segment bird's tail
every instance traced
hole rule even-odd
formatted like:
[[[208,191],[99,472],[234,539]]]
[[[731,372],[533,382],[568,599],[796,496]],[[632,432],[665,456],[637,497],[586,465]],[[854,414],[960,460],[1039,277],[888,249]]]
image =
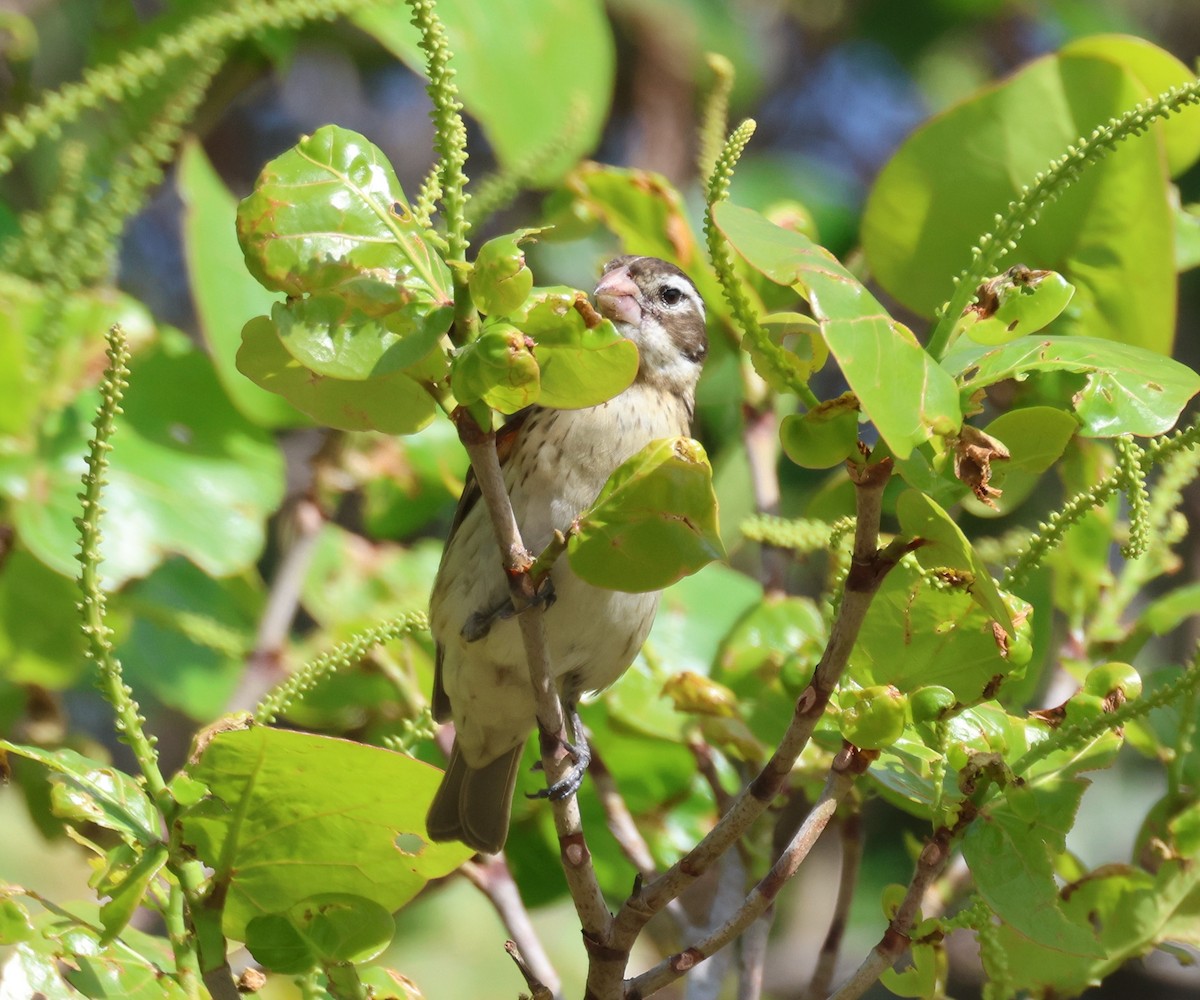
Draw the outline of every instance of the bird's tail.
[[[461,841],[479,852],[493,854],[502,850],[507,836],[517,771],[525,745],[520,744],[482,768],[471,768],[465,760],[455,743],[447,769],[430,808],[427,818],[427,832],[433,841]]]

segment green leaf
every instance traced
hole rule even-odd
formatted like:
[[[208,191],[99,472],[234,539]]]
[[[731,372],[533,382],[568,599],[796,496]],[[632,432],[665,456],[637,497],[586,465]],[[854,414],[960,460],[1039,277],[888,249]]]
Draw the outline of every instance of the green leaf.
[[[249,321],[242,332],[242,347],[238,350],[237,362],[239,370],[265,389],[280,394],[319,423],[341,430],[375,430],[392,434],[412,434],[429,423],[436,412],[436,402],[419,383],[403,372],[355,382],[319,375],[304,366],[285,349],[269,317],[262,316]]]
[[[1004,343],[1022,336],[1032,335],[1053,322],[1065,309],[1076,289],[1054,271],[1037,271],[1018,265],[983,284],[978,303],[964,313],[956,328],[977,343],[992,345]]]
[[[179,335],[135,358],[110,457],[109,483],[104,495],[103,575],[108,586],[148,573],[170,553],[181,553],[215,577],[235,573],[252,564],[262,550],[265,518],[276,509],[283,492],[283,458],[268,433],[250,424],[233,407],[217,382],[210,362]],[[81,465],[91,433],[89,424],[98,404],[98,394],[89,391],[59,415],[58,431],[44,440],[39,458],[28,470],[11,507],[22,540],[40,560],[67,576],[77,575],[78,534],[72,519],[77,515]],[[137,531],[120,530],[119,525],[137,525]],[[13,492],[18,485],[11,480],[3,486]]]
[[[125,680],[137,691],[151,691],[160,702],[202,722],[218,716],[228,703],[244,673],[247,655],[252,651],[265,597],[258,573],[245,573],[238,577],[215,579],[179,557],[167,560],[148,577],[127,587],[113,604],[134,617],[131,629],[123,630],[115,652],[123,664]]]
[[[30,921],[28,911],[13,899],[5,897],[0,899],[0,945],[13,945],[29,939],[34,935],[35,931]]]
[[[791,460],[803,468],[818,469],[830,468],[843,462],[855,451],[858,441],[858,400],[853,394],[847,393],[834,399],[825,401],[803,414],[788,414],[780,423],[780,440],[784,451]]]
[[[125,871],[118,885],[111,891],[109,899],[100,907],[100,918],[104,931],[100,944],[110,944],[124,930],[145,897],[149,885],[168,860],[169,852],[166,844],[159,842],[148,846],[141,854],[136,863]]]
[[[391,911],[403,906],[431,879],[447,874],[470,855],[470,849],[458,844],[431,844],[425,836],[424,817],[441,774],[436,769],[412,758],[375,747],[297,732],[255,728],[219,733],[208,742],[190,774],[208,785],[212,796],[183,816],[183,837],[228,888],[222,927],[228,936],[244,941],[248,923],[257,916],[283,912],[317,894],[334,892],[364,897]]]
[[[467,344],[456,353],[451,378],[451,387],[456,399],[466,406],[482,400],[490,407],[506,414],[514,413],[538,399],[540,380],[538,363],[532,351],[532,342],[522,331],[507,323],[491,323],[485,327],[478,338]]]
[[[253,918],[246,928],[246,944],[256,960],[272,971],[290,974],[304,973],[318,964],[363,962],[377,957],[392,940],[395,928],[390,911],[373,900],[346,893],[321,893],[297,903],[283,913],[267,914]]]
[[[237,216],[238,233],[250,272],[266,287],[293,296],[329,291],[369,315],[382,315],[404,306],[423,316],[453,305],[449,269],[429,244],[430,234],[414,219],[398,180],[382,152],[358,133],[326,125],[265,166],[251,195],[240,204]]]
[[[237,409],[254,423],[269,427],[288,426],[303,422],[303,418],[279,396],[265,392],[238,373],[235,363],[242,326],[253,317],[268,311],[276,298],[247,271],[238,246],[236,231],[237,201],[218,176],[197,140],[184,142],[175,179],[183,205],[182,235],[191,292],[194,299],[200,331],[205,340],[219,380]]]
[[[380,316],[371,316],[334,294],[317,294],[304,299],[274,304],[270,317],[282,344],[297,361],[316,374],[349,381],[361,381],[390,374],[417,364],[434,350],[452,320],[452,308],[448,306],[429,309],[413,302]]]
[[[1069,412],[1049,406],[1032,406],[1009,411],[990,423],[984,430],[986,434],[1002,442],[1009,451],[1010,459],[993,463],[990,485],[1002,491],[1002,495],[994,499],[995,507],[989,507],[972,496],[965,497],[964,506],[973,515],[979,517],[997,517],[1014,511],[1033,491],[1041,475],[1059,459],[1080,426]]]
[[[860,404],[894,454],[902,459],[934,433],[952,433],[962,424],[957,388],[904,327],[892,319],[874,297],[833,256],[801,234],[775,225],[756,212],[725,201],[714,207],[714,218],[726,238],[749,263],[778,284],[799,286],[806,296],[830,350]]]
[[[540,289],[526,301],[528,306],[512,317],[514,323],[535,342],[534,353],[540,367],[540,390],[537,401],[544,406],[572,409],[597,405],[614,397],[632,384],[637,375],[639,360],[636,345],[619,334],[611,321],[605,319],[590,329],[573,306],[578,292],[561,289]]]
[[[943,360],[945,369],[959,378],[963,391],[968,394],[1011,377],[1021,381],[1032,372],[1063,371],[1085,374],[1085,386],[1071,399],[1081,424],[1080,434],[1089,437],[1109,437],[1125,434],[1148,436],[1164,433],[1173,427],[1185,404],[1200,390],[1200,375],[1178,362],[1140,347],[1089,337],[1024,337],[997,348],[962,345]]]
[[[928,569],[948,568],[962,571],[970,577],[965,584],[965,589],[987,614],[1004,628],[1010,637],[1014,634],[1011,616],[987,567],[961,529],[937,503],[919,491],[910,489],[901,494],[896,503],[896,512],[903,532],[925,542],[916,552],[916,559]]]
[[[1143,43],[1139,55],[1123,59],[1131,44],[1084,40],[1029,65],[1004,82],[935,117],[911,135],[880,173],[866,205],[862,230],[863,247],[874,276],[888,292],[913,311],[926,316],[951,296],[953,278],[969,263],[971,248],[1035,176],[1091,130],[1169,85],[1182,84],[1193,77],[1183,64]],[[1031,267],[1056,270],[1078,288],[1072,306],[1058,323],[1069,331],[1137,344],[1160,353],[1170,353],[1175,323],[1174,238],[1167,172],[1156,137],[1164,135],[1162,122],[1153,124],[1152,137],[1127,139],[1114,154],[1087,168],[1021,237],[1016,259]],[[1172,169],[1194,159],[1197,151],[1194,115],[1172,117],[1187,124],[1172,130]]]
[[[816,604],[807,598],[768,595],[741,618],[725,636],[712,671],[713,679],[727,686],[736,694],[741,715],[755,735],[766,744],[776,743],[794,715],[796,699],[808,684],[825,645],[827,627]]]
[[[22,549],[15,549],[7,555],[0,578],[0,660],[5,678],[12,682],[53,690],[69,687],[87,668],[81,629],[66,627],[47,628],[48,620],[66,624],[75,618],[79,592],[78,586]]]
[[[436,12],[446,28],[458,92],[468,112],[479,121],[498,160],[507,169],[531,174],[536,184],[549,184],[597,143],[608,110],[615,71],[615,55],[611,29],[601,0],[502,0],[481,4],[468,0],[439,0]],[[385,0],[355,13],[352,20],[420,73],[424,71],[425,57],[418,47],[418,33],[411,23],[411,8],[400,0]]]
[[[158,842],[159,813],[137,780],[111,767],[105,766],[66,748],[50,751],[0,740],[0,749],[37,762],[51,771],[52,801],[55,814],[76,823],[92,823],[118,833],[126,842],[150,845]]]
[[[701,445],[685,437],[656,440],[621,465],[608,480],[594,504],[578,517],[578,531],[572,534],[567,547],[571,568],[583,579],[597,586],[630,592],[657,591],[724,555],[717,524],[716,501],[712,489],[711,468]]]
[[[1072,823],[1086,785],[1077,781],[1063,781],[1034,790],[1010,787],[994,807],[985,809],[968,828],[963,840],[963,854],[973,874],[977,891],[1009,926],[1045,947],[1073,956],[1099,957],[1104,950],[1090,929],[1067,918],[1055,881],[1051,854],[1061,852],[1065,835]]]
[[[524,253],[519,245],[544,230],[537,228],[526,228],[487,241],[480,249],[472,266],[469,281],[469,288],[474,305],[487,316],[507,316],[525,301],[532,289],[533,274],[526,264]]]
[[[578,165],[564,181],[564,192],[572,198],[572,214],[600,224],[616,235],[625,253],[658,257],[675,264],[690,275],[709,309],[719,313],[726,308],[723,295],[710,269],[705,265],[706,254],[696,241],[681,194],[663,175],[649,171],[585,162]]]
[[[949,688],[960,702],[971,705],[992,690],[998,681],[1023,674],[1024,666],[1008,661],[1005,642],[998,637],[992,619],[962,587],[935,590],[908,561],[897,566],[883,582],[869,610],[850,660],[850,676],[861,685],[891,684],[906,693],[934,684]],[[1020,634],[1028,630],[1024,615],[1013,629]]]
[[[605,701],[614,717],[627,729],[652,737],[682,740],[684,718],[675,713],[668,699],[662,696],[662,688],[671,674],[682,669],[707,674],[720,641],[740,617],[761,600],[763,588],[752,579],[722,563],[713,562],[695,574],[684,578],[665,590],[645,649],[621,681],[606,692]]]

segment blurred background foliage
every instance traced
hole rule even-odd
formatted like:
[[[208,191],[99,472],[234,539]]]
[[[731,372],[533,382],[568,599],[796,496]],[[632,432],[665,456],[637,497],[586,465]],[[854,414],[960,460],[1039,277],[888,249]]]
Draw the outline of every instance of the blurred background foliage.
[[[170,768],[181,763],[194,730],[223,712],[246,708],[294,662],[398,611],[423,607],[466,463],[445,420],[411,437],[329,434],[237,373],[232,364],[243,320],[268,310],[272,298],[247,275],[233,230],[234,202],[247,194],[264,163],[329,121],[362,132],[388,155],[406,192],[415,193],[432,162],[429,104],[404,14],[365,7],[351,18],[263,27],[216,59],[198,51],[182,57],[178,120],[163,125],[166,171],[122,154],[154,94],[135,92],[35,146],[0,183],[0,544],[0,733],[129,763],[87,672],[75,623],[73,506],[103,346],[98,332],[118,318],[139,350],[114,456],[104,557],[121,657]],[[919,124],[1032,59],[1082,36],[1117,31],[1154,41],[1191,67],[1200,53],[1200,17],[1192,0],[919,0],[560,0],[525,49],[489,48],[489,24],[518,0],[443,5],[472,122],[468,175],[492,180],[496,206],[474,241],[539,219],[556,225],[528,254],[539,283],[591,287],[599,264],[619,248],[613,230],[663,222],[651,214],[595,222],[609,201],[588,198],[586,170],[563,177],[579,156],[660,173],[684,194],[683,210],[698,233],[697,116],[710,51],[726,56],[736,70],[730,120],[752,115],[760,127],[734,178],[734,199],[760,209],[787,198],[813,236],[840,257],[859,266],[860,218],[871,183],[903,139]],[[608,728],[623,731],[607,761],[635,812],[658,811],[662,856],[695,838],[702,816],[661,807],[696,778],[690,753],[658,736],[680,724],[659,697],[664,650],[672,670],[710,671],[715,647],[762,593],[746,576],[715,566],[675,587],[639,665],[586,719],[602,749]],[[198,15],[237,6],[208,0],[9,0],[0,11],[0,111],[10,113]],[[414,978],[432,999],[516,992],[519,984],[500,948],[461,949],[446,962],[448,938],[500,941],[502,929],[482,898],[462,878],[429,892],[402,913],[388,963]],[[411,723],[428,689],[429,648],[419,641],[376,651],[360,670],[338,674],[288,715],[293,725],[369,741],[412,740]],[[0,876],[60,899],[86,895],[87,865],[52,813],[36,769],[14,767],[16,793],[0,795]],[[509,858],[563,974],[581,960],[545,811],[519,805]],[[832,846],[785,896],[766,978],[769,996],[796,996],[824,929],[837,875]],[[1132,761],[1098,776],[1069,846],[1091,866],[1129,858],[1137,831],[1113,815],[1140,816],[1158,794]],[[738,434],[736,375],[718,362],[705,378],[699,435],[712,443],[727,540],[754,504]],[[879,935],[878,887],[907,879],[911,865],[901,837],[869,838],[861,894],[844,952],[860,955]],[[1195,996],[1196,972],[1153,961],[1110,980],[1111,996]],[[1193,272],[1181,274],[1176,356],[1195,369],[1200,288]],[[783,464],[783,514],[820,511],[824,477]],[[572,94],[569,120],[558,120],[538,103],[548,81]],[[877,801],[866,820],[894,832],[913,822]],[[760,696],[752,711],[766,717],[788,711],[789,690]],[[1179,548],[1184,574],[1194,579],[1199,553],[1194,529]],[[1200,169],[1177,178],[1183,204],[1200,199]],[[602,881],[612,889],[629,872],[604,868],[613,850],[595,849]],[[1162,658],[1185,658],[1197,637],[1182,631]],[[583,797],[588,830],[602,830],[595,798]],[[639,781],[646,754],[658,765]],[[427,739],[416,752],[439,761]],[[956,981],[956,996],[979,987]],[[753,625],[770,635],[770,615]]]

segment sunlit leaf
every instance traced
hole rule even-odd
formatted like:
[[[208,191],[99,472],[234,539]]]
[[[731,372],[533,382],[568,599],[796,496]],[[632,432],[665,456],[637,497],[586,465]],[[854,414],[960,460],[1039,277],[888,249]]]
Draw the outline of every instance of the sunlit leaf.
[[[182,821],[183,834],[202,860],[216,870],[214,877],[229,884],[223,926],[228,936],[244,941],[247,924],[257,916],[282,912],[318,893],[336,892],[365,897],[392,911],[409,901],[431,879],[448,873],[471,854],[462,844],[430,844],[425,834],[424,817],[440,777],[438,769],[406,756],[375,747],[296,732],[258,728],[219,733],[204,746],[201,758],[189,773],[209,786],[212,796],[191,810]]]
[[[870,293],[826,251],[801,234],[775,225],[759,214],[726,201],[715,206],[714,217],[726,237],[751,265],[779,284],[795,285],[803,289],[831,352],[862,407],[896,456],[903,458],[934,433],[950,433],[958,428],[961,418],[957,389],[906,329],[892,319]]]
[[[589,583],[611,589],[634,592],[658,590],[724,555],[717,524],[716,504],[707,457],[699,444],[687,437],[656,440],[619,467],[608,480],[594,504],[579,516],[579,530],[571,535],[567,552],[573,570]]]
[[[1189,82],[1193,73],[1168,54],[1142,41],[1109,38],[1081,40],[1024,68],[1010,78],[935,117],[913,133],[879,174],[863,218],[863,245],[873,274],[888,292],[912,310],[926,316],[952,295],[952,280],[969,262],[971,248],[1034,178],[1094,128],[1168,86]],[[1183,114],[1166,122],[1151,125],[1152,137],[1129,139],[1103,161],[1090,165],[1043,213],[1039,226],[1026,229],[1011,262],[1057,271],[1078,288],[1074,299],[1058,329],[1133,343],[1168,354],[1174,333],[1175,295],[1173,230],[1167,170],[1155,137],[1166,137],[1172,173],[1194,160],[1199,149],[1195,115]]]
[[[412,433],[430,422],[436,410],[435,401],[419,383],[402,371],[357,382],[318,375],[302,365],[284,348],[270,319],[264,316],[248,322],[242,332],[243,341],[237,358],[239,370],[262,387],[280,394],[319,423],[342,430],[374,430],[396,434]]]
[[[1057,371],[1081,373],[1086,376],[1085,386],[1072,398],[1074,410],[1081,423],[1080,434],[1089,437],[1109,437],[1125,434],[1151,436],[1171,430],[1185,405],[1200,389],[1200,375],[1183,364],[1144,348],[1091,337],[1024,337],[993,349],[980,345],[961,346],[944,360],[945,369],[958,377],[965,393],[1008,379],[1022,379],[1032,372]]]
[[[610,104],[615,63],[612,31],[600,0],[502,0],[481,4],[468,0],[439,0],[437,12],[446,29],[450,51],[454,53],[455,83],[466,109],[480,122],[497,157],[506,168],[532,173],[537,183],[548,184],[596,144]],[[354,21],[417,71],[424,72],[426,57],[417,45],[418,34],[411,22],[411,7],[400,0],[387,0],[369,5],[353,15]]]

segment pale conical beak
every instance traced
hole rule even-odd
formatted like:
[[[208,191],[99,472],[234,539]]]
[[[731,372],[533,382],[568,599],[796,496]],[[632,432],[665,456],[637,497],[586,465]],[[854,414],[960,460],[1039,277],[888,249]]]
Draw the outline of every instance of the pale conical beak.
[[[612,269],[602,277],[594,292],[598,311],[619,326],[625,324],[636,327],[641,324],[642,310],[639,301],[639,289],[629,275],[627,266]]]

